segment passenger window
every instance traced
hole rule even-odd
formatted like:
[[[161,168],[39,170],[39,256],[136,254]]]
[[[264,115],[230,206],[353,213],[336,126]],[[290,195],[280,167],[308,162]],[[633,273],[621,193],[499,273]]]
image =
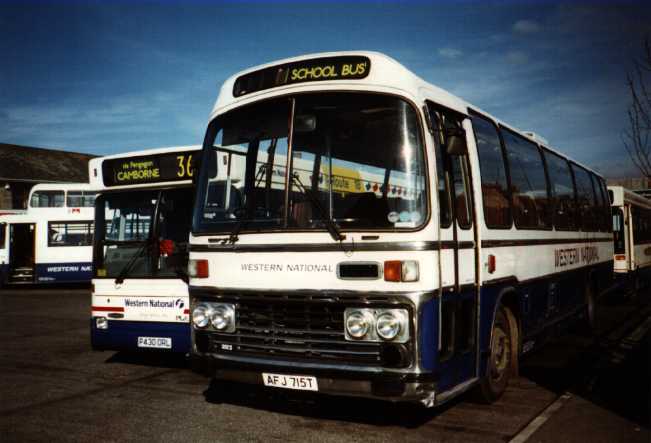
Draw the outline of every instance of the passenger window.
[[[571,164],[575,179],[577,194],[577,200],[580,213],[581,226],[584,231],[594,231],[598,226],[594,209],[596,206],[595,197],[590,176],[586,170],[574,164]]]
[[[576,211],[575,206],[575,190],[572,175],[567,160],[547,150],[543,150],[549,176],[551,186],[553,205],[553,217],[554,225],[557,230],[569,230],[578,229],[574,216]]]
[[[488,228],[510,228],[512,224],[509,193],[508,192],[507,175],[501,143],[496,126],[490,121],[473,113],[472,121],[479,159],[485,221]]]
[[[32,207],[64,207],[64,191],[37,191],[32,194],[30,205]]]
[[[52,247],[57,246],[89,246],[92,244],[93,232],[93,222],[89,221],[84,221],[82,222],[52,222],[48,223],[48,246]]]
[[[595,197],[595,205],[593,211],[594,211],[596,227],[598,231],[605,231],[609,213],[605,211],[605,206],[604,204],[601,186],[598,178],[594,174],[590,174],[592,181],[593,189]]]
[[[4,249],[5,248],[6,230],[6,223],[0,223],[0,249]]]
[[[604,198],[604,206],[605,206],[604,210],[606,214],[610,214],[611,209],[611,203],[609,191],[607,190],[607,186],[604,180],[601,177],[599,180],[600,185]],[[609,220],[608,216],[605,227],[606,232],[613,232],[613,227]]]
[[[518,228],[550,228],[552,223],[552,216],[550,200],[548,193],[548,185],[542,156],[536,144],[508,130],[502,129],[502,134],[506,150],[511,181],[511,190],[514,222]]]
[[[67,191],[66,205],[69,207],[93,207],[96,193],[85,191]]]

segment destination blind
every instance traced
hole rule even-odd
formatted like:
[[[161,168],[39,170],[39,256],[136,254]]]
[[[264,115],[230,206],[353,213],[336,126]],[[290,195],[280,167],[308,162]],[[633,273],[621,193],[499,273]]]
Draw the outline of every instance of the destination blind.
[[[275,66],[252,72],[238,77],[234,84],[233,93],[235,97],[279,86],[306,82],[330,80],[338,80],[361,79],[367,77],[370,71],[370,58],[363,56],[341,56],[312,59]]]
[[[137,184],[180,181],[193,179],[196,164],[195,160],[196,156],[200,155],[200,151],[184,151],[115,159],[109,159],[103,162],[102,169],[104,186],[110,186],[132,185]]]

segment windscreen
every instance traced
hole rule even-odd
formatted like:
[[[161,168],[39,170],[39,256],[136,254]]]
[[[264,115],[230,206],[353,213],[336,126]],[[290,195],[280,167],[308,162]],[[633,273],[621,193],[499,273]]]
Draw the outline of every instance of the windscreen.
[[[404,100],[392,96],[363,93],[319,93],[272,100],[247,106],[218,117],[209,128],[210,143],[198,186],[194,228],[197,232],[226,233],[236,230],[248,231],[281,230],[324,230],[327,223],[334,223],[342,230],[397,230],[418,228],[427,220],[426,170],[419,123],[415,110]]]
[[[188,240],[191,220],[192,196],[191,187],[165,190],[143,191],[134,190],[105,194],[98,197],[96,206],[95,268],[97,277],[116,278],[121,275],[131,278],[172,277],[184,277],[188,258]]]

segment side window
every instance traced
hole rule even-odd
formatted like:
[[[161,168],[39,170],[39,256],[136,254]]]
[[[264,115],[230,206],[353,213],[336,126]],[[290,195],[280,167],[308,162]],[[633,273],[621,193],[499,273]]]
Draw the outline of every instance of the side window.
[[[0,249],[4,249],[5,248],[6,232],[6,223],[0,223]]]
[[[52,247],[61,246],[89,246],[92,244],[93,230],[93,222],[89,221],[85,221],[83,222],[52,222],[48,223],[48,246]]]
[[[472,114],[472,121],[479,159],[485,222],[489,228],[510,228],[512,224],[510,202],[507,179],[507,175],[502,148],[497,128],[492,122],[476,114]]]
[[[610,193],[607,188],[606,182],[600,177],[599,181],[602,192],[604,197],[605,213],[610,215],[611,202],[610,198]],[[608,219],[605,228],[606,232],[613,232],[613,226]]]
[[[598,225],[594,209],[596,205],[595,202],[595,195],[593,190],[592,183],[589,173],[584,169],[574,164],[571,164],[575,179],[577,194],[577,201],[580,213],[581,228],[585,231],[595,231]]]
[[[536,144],[508,130],[502,129],[502,134],[506,150],[511,181],[511,191],[513,202],[513,216],[517,228],[550,228],[552,223],[552,216],[550,200],[548,193],[548,185],[542,156]]]
[[[637,212],[641,215],[641,221],[640,225],[641,229],[640,237],[640,243],[647,243],[651,238],[651,212],[647,209],[642,209]]]
[[[604,202],[604,197],[602,193],[601,185],[599,181],[598,177],[591,173],[590,176],[592,180],[593,189],[595,197],[595,201],[594,212],[597,226],[597,230],[602,232],[606,230],[606,224],[608,217],[607,217],[610,211],[606,212]]]
[[[568,230],[579,229],[574,220],[575,208],[575,190],[572,175],[567,160],[547,150],[543,150],[545,159],[547,166],[551,186],[553,205],[553,217],[554,225],[557,230]]]
[[[37,191],[32,194],[30,205],[32,207],[64,207],[64,191]]]
[[[66,206],[71,207],[93,207],[96,194],[91,192],[83,191],[68,191],[66,199]]]

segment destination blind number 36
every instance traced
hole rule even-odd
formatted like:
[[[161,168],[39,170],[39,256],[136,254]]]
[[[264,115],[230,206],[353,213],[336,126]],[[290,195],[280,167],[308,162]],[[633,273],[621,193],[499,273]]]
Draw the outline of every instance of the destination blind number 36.
[[[176,158],[178,163],[177,176],[180,178],[193,177],[194,173],[194,168],[192,164],[192,159],[193,157],[191,153],[187,155],[177,155]]]

